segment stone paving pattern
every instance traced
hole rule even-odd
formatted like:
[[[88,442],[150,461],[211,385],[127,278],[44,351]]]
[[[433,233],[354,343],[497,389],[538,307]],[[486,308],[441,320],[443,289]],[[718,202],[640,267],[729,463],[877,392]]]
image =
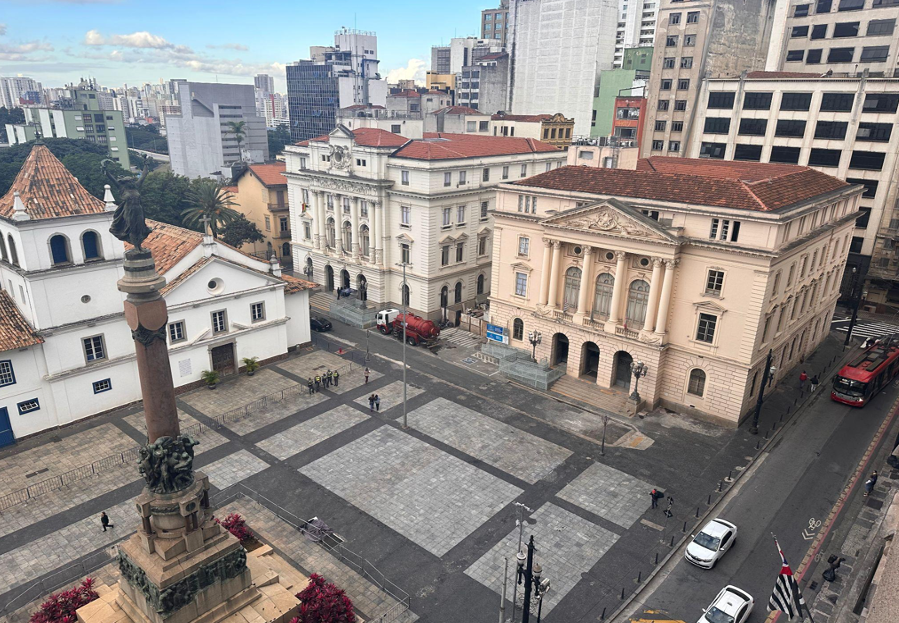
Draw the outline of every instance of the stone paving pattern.
[[[367,410],[369,409],[368,397],[373,393],[378,395],[381,399],[380,410],[382,413],[396,406],[402,405],[403,395],[403,385],[401,381],[396,381],[378,389],[373,389],[356,399],[354,402],[362,406]],[[423,393],[424,389],[407,382],[407,401]]]
[[[302,468],[300,472],[377,519],[436,556],[442,556],[520,494],[520,489],[391,427],[382,427]]]
[[[535,483],[546,476],[571,455],[571,451],[511,426],[482,415],[473,410],[441,397],[440,396],[408,414],[409,425],[427,435],[531,484]]]
[[[210,484],[222,490],[268,468],[269,464],[255,456],[246,450],[240,450],[208,465],[198,468],[209,477]]]
[[[243,436],[286,418],[312,406],[328,400],[328,396],[320,391],[309,396],[307,388],[303,387],[301,392],[289,395],[279,402],[271,402],[258,410],[250,412],[247,416],[225,423],[226,427],[239,435]]]
[[[542,614],[547,615],[581,579],[581,574],[588,572],[619,539],[617,535],[551,503],[546,503],[530,516],[536,521],[533,525],[527,524],[524,531],[522,551],[526,551],[526,544],[530,536],[534,536],[538,559],[551,583],[551,589],[543,601]],[[518,549],[519,531],[516,527],[506,537],[466,570],[465,574],[501,595],[504,558],[509,557],[510,586],[514,582],[515,554]]]
[[[271,369],[266,368],[257,371],[253,377],[242,377],[218,385],[215,390],[194,391],[183,396],[181,400],[209,416],[218,415],[242,406],[260,398],[273,394],[297,384],[295,381]]]
[[[654,486],[648,483],[601,463],[594,463],[556,495],[560,498],[567,501],[625,528],[629,528],[636,521],[650,508],[651,502],[649,494]]]
[[[329,369],[344,369],[350,366],[350,362],[337,355],[321,350],[316,350],[299,357],[277,363],[278,367],[302,378],[305,380],[318,374],[323,375]],[[341,382],[345,373],[341,371]]]
[[[271,454],[280,460],[284,460],[318,444],[336,434],[369,419],[366,415],[354,408],[346,405],[342,405],[290,428],[283,432],[255,444],[260,448]]]
[[[204,427],[201,433],[194,435],[195,439],[201,443],[195,447],[195,454],[198,455],[217,447],[227,441],[224,437],[215,431],[208,428]],[[125,418],[122,420],[146,436],[146,425],[144,411],[140,411]],[[178,415],[179,425],[182,432],[189,427],[194,426],[199,423],[196,419],[178,408]]]

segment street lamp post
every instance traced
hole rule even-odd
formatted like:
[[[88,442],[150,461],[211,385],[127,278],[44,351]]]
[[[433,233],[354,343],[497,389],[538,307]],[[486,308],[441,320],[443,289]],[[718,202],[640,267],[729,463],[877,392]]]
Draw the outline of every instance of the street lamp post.
[[[406,362],[406,345],[407,335],[406,331],[407,323],[407,317],[406,294],[407,290],[406,273],[407,262],[402,262],[397,266],[402,266],[403,272],[403,278],[401,291],[403,322],[402,354],[403,370],[403,429],[407,428],[407,386],[406,371],[407,367]]]
[[[532,357],[536,362],[536,348],[541,342],[542,336],[538,330],[528,332],[528,339],[531,344],[533,348],[533,353]]]
[[[532,595],[539,601],[537,623],[540,623],[542,608],[542,599],[550,587],[550,581],[546,578],[541,579],[542,567],[533,560],[535,548],[533,534],[528,541],[526,561],[519,557],[518,562],[518,573],[517,584],[524,584],[524,599],[521,623],[529,623],[530,617],[530,603]]]
[[[844,347],[849,344],[857,320],[857,316],[862,296],[862,289],[858,287],[859,281],[863,281],[856,267],[852,266],[852,282],[850,292],[852,311],[852,315],[844,343]]]
[[[770,377],[772,379],[777,369],[772,365],[773,355],[773,349],[769,349],[763,373],[762,381],[759,389],[759,393],[750,431],[751,434],[758,434],[758,425],[762,406],[764,398],[764,392]]]
[[[640,402],[640,397],[638,391],[638,387],[639,379],[645,376],[648,372],[648,366],[641,361],[631,362],[631,371],[635,380],[634,389],[630,397],[631,400],[635,402]]]
[[[519,534],[518,547],[516,555],[517,564],[520,567],[525,559],[525,555],[522,551],[524,516],[525,512],[531,513],[534,511],[520,502],[514,502],[518,514],[517,521],[519,529]],[[517,591],[518,583],[513,581],[513,588],[512,611],[510,621],[514,622],[517,603]]]

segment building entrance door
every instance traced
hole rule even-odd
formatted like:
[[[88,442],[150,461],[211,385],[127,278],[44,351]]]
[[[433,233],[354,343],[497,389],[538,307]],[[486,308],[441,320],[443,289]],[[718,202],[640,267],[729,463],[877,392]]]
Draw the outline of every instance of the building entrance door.
[[[328,264],[325,268],[326,276],[326,287],[328,292],[332,292],[334,289],[334,275],[333,268]]]
[[[594,380],[597,378],[600,351],[597,345],[593,342],[586,342],[582,348],[582,364],[580,374],[591,378]]]
[[[13,444],[16,441],[11,426],[7,408],[0,408],[0,447]]]
[[[616,354],[615,361],[615,374],[614,385],[629,390],[631,375],[630,367],[633,360],[632,356],[628,353],[624,351],[620,351]]]
[[[222,376],[230,375],[236,372],[234,357],[234,346],[232,342],[231,343],[215,347],[211,351],[213,370],[218,371]]]

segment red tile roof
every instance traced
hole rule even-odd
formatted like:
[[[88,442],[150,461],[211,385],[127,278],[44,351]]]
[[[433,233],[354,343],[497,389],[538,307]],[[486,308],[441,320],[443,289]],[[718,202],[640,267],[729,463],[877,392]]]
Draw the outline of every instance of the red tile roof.
[[[294,277],[290,275],[282,274],[281,278],[285,283],[285,294],[291,294],[306,290],[315,288],[317,284]]]
[[[355,143],[363,146],[380,147],[398,147],[407,143],[409,139],[393,133],[377,128],[360,128],[352,131]]]
[[[849,186],[846,182],[807,167],[788,165],[768,165],[753,163],[717,163],[710,165],[708,160],[672,158],[651,158],[653,169],[642,160],[637,170],[610,169],[579,166],[563,167],[512,183],[518,185],[601,195],[627,197],[759,211],[771,211]]]
[[[169,224],[148,219],[147,224],[153,230],[142,245],[152,252],[157,272],[162,275],[168,271],[202,243],[204,234]],[[130,244],[126,243],[125,248],[131,248]]]
[[[385,109],[385,107],[380,105],[364,104],[358,104],[352,105],[339,110],[364,110]]]
[[[388,94],[388,97],[398,97],[415,98],[419,98],[422,96],[419,92],[412,90],[405,90],[397,93]]]
[[[287,181],[283,174],[286,169],[286,163],[282,162],[276,162],[268,164],[251,164],[248,169],[266,186],[275,186],[286,185]]]
[[[42,343],[43,339],[37,335],[24,317],[20,312],[12,299],[6,291],[0,291],[0,352],[14,350]]]
[[[237,185],[233,185],[231,186],[223,186],[222,189],[233,194],[238,194],[239,189]]]
[[[748,72],[746,77],[750,79],[777,79],[800,78],[817,78],[822,76],[822,73],[806,72],[793,72],[771,71],[751,71],[753,72]]]
[[[464,106],[448,106],[437,110],[434,114],[468,115],[479,115],[486,116],[486,114],[480,111]]]
[[[491,116],[493,120],[519,121],[524,122],[540,122],[551,119],[553,115],[547,114],[524,115],[506,114],[495,114]]]
[[[424,139],[411,141],[392,155],[396,157],[424,160],[434,160],[455,159],[517,154],[552,152],[559,152],[557,147],[530,138],[500,137],[477,135],[442,133],[424,133]]]
[[[50,151],[44,144],[36,144],[31,150],[8,192],[0,200],[0,217],[12,218],[14,211],[14,193],[18,191],[27,213],[31,219],[46,219],[87,214],[99,214],[105,212],[105,202],[91,195]]]

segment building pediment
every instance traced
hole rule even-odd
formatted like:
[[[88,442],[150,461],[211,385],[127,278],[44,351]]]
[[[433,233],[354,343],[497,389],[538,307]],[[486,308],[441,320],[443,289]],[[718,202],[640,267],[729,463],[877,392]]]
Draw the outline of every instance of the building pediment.
[[[728,311],[727,309],[715,302],[706,300],[704,301],[694,302],[694,306],[698,311],[703,312],[711,313],[719,316],[722,315]]]
[[[529,273],[533,270],[529,265],[522,262],[517,262],[511,265],[513,272],[524,272]]]
[[[656,221],[636,212],[621,202],[614,199],[607,199],[597,203],[561,212],[545,218],[541,222],[548,227],[597,233],[617,237],[678,244],[678,238],[667,231]]]
[[[404,232],[396,236],[396,240],[401,243],[408,243],[410,244],[414,242],[414,239],[408,234]]]

